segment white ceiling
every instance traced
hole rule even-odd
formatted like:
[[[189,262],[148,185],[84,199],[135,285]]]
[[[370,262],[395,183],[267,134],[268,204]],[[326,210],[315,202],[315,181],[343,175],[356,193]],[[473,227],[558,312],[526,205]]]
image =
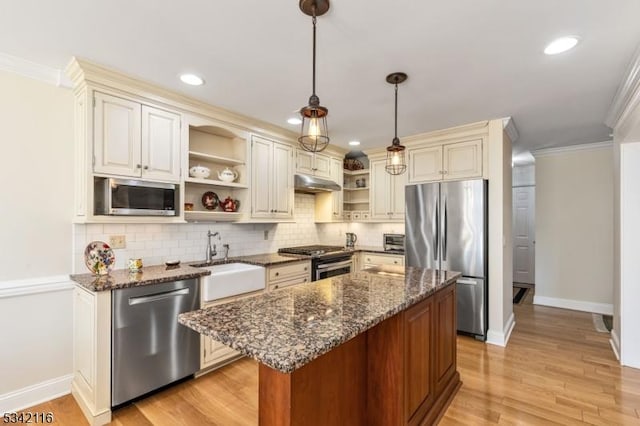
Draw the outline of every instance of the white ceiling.
[[[399,89],[399,136],[404,136],[492,118],[512,116],[521,135],[513,151],[609,140],[609,130],[602,122],[640,39],[640,1],[636,0],[449,0],[397,0],[391,1],[332,0],[330,12],[318,19],[318,93],[322,105],[328,107],[331,142],[346,148],[348,140],[359,139],[363,149],[388,145],[393,137],[393,89],[384,79],[389,72],[405,71],[410,77]],[[297,0],[198,1],[194,0],[100,0],[1,0],[0,5],[0,52],[61,69],[76,55],[159,84],[217,105],[291,129],[298,129],[286,123],[292,112],[306,104],[311,90],[311,19],[299,11]],[[554,57],[542,54],[545,44],[560,35],[579,35],[582,41],[574,50]],[[201,87],[186,87],[176,77],[185,70],[202,75],[208,83]]]

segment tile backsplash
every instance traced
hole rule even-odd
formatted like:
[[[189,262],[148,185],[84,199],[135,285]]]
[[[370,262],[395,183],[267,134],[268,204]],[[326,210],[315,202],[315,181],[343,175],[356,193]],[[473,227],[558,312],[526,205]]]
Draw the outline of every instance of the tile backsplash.
[[[128,258],[142,258],[144,265],[160,264],[168,260],[195,261],[204,259],[207,239],[207,231],[219,232],[219,236],[212,239],[218,250],[217,258],[223,256],[222,244],[230,244],[230,256],[247,255],[274,252],[280,247],[313,244],[328,244],[343,245],[345,241],[345,232],[355,232],[358,236],[358,245],[382,246],[382,233],[389,232],[404,232],[404,224],[352,223],[314,224],[314,213],[315,199],[313,195],[295,193],[295,223],[265,224],[241,224],[221,222],[214,223],[162,224],[73,224],[73,273],[82,273],[87,272],[84,262],[84,249],[89,242],[96,240],[109,242],[109,237],[115,235],[124,235],[126,239],[126,249],[114,249],[116,260],[116,269],[124,268]]]

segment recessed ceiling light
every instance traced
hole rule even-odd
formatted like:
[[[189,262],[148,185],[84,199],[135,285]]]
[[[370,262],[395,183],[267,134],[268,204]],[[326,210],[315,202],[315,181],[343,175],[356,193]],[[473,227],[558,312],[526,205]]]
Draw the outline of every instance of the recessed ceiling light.
[[[199,86],[204,84],[204,80],[200,77],[194,74],[184,74],[180,75],[180,80],[186,84],[195,86]]]
[[[292,117],[287,120],[288,123],[294,125],[298,125],[302,122],[300,118],[294,117]]]
[[[545,47],[544,53],[548,55],[553,55],[557,54],[562,53],[571,49],[577,45],[579,41],[579,38],[575,36],[564,36],[566,37],[561,37],[554,40]]]
[[[353,140],[353,141],[348,142],[348,144],[352,146],[356,146],[360,145],[360,141]]]

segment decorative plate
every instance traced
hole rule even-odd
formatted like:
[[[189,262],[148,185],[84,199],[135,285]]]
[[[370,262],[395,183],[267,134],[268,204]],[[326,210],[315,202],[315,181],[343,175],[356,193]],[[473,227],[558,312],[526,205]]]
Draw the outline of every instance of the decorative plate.
[[[106,275],[112,270],[115,264],[115,256],[113,250],[105,243],[101,241],[92,241],[86,246],[84,253],[85,263],[87,267],[93,274],[100,275]]]
[[[202,199],[202,203],[204,207],[208,210],[214,210],[218,207],[219,203],[219,198],[216,193],[212,192],[213,191],[208,191],[203,194]]]

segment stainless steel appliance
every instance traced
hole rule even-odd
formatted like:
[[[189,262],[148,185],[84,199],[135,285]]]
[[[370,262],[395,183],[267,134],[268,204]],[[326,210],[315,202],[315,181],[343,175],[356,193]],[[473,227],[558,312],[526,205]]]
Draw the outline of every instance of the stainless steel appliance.
[[[339,191],[343,188],[335,182],[330,180],[308,175],[298,174],[294,174],[294,188],[296,192],[311,193],[316,193],[336,191]]]
[[[461,272],[463,276],[457,283],[457,319],[458,331],[474,335],[479,339],[485,340],[488,320],[487,299],[488,257],[487,206],[488,182],[483,180],[463,181],[406,186],[406,233],[405,252],[407,265],[429,268],[437,268]]]
[[[352,248],[354,247],[356,242],[357,242],[357,235],[354,233],[347,232],[346,235],[346,242],[345,246],[348,248]]]
[[[114,290],[112,294],[112,390],[111,403],[114,407],[173,382],[191,375],[200,369],[200,334],[176,322],[178,314],[198,309],[200,304],[199,285],[196,279],[187,280]]]
[[[284,248],[278,250],[279,253],[283,253],[303,255],[311,257],[312,263],[312,281],[316,281],[322,279],[344,274],[350,273],[353,267],[352,258],[353,253],[349,251],[345,251],[342,246],[316,245],[303,246]]]
[[[179,192],[177,184],[168,183],[150,182],[139,180],[118,179],[97,177],[94,181],[94,215],[140,216],[175,216],[177,212],[177,205],[179,201]]]
[[[383,234],[383,248],[385,252],[404,254],[405,248],[405,234]]]

